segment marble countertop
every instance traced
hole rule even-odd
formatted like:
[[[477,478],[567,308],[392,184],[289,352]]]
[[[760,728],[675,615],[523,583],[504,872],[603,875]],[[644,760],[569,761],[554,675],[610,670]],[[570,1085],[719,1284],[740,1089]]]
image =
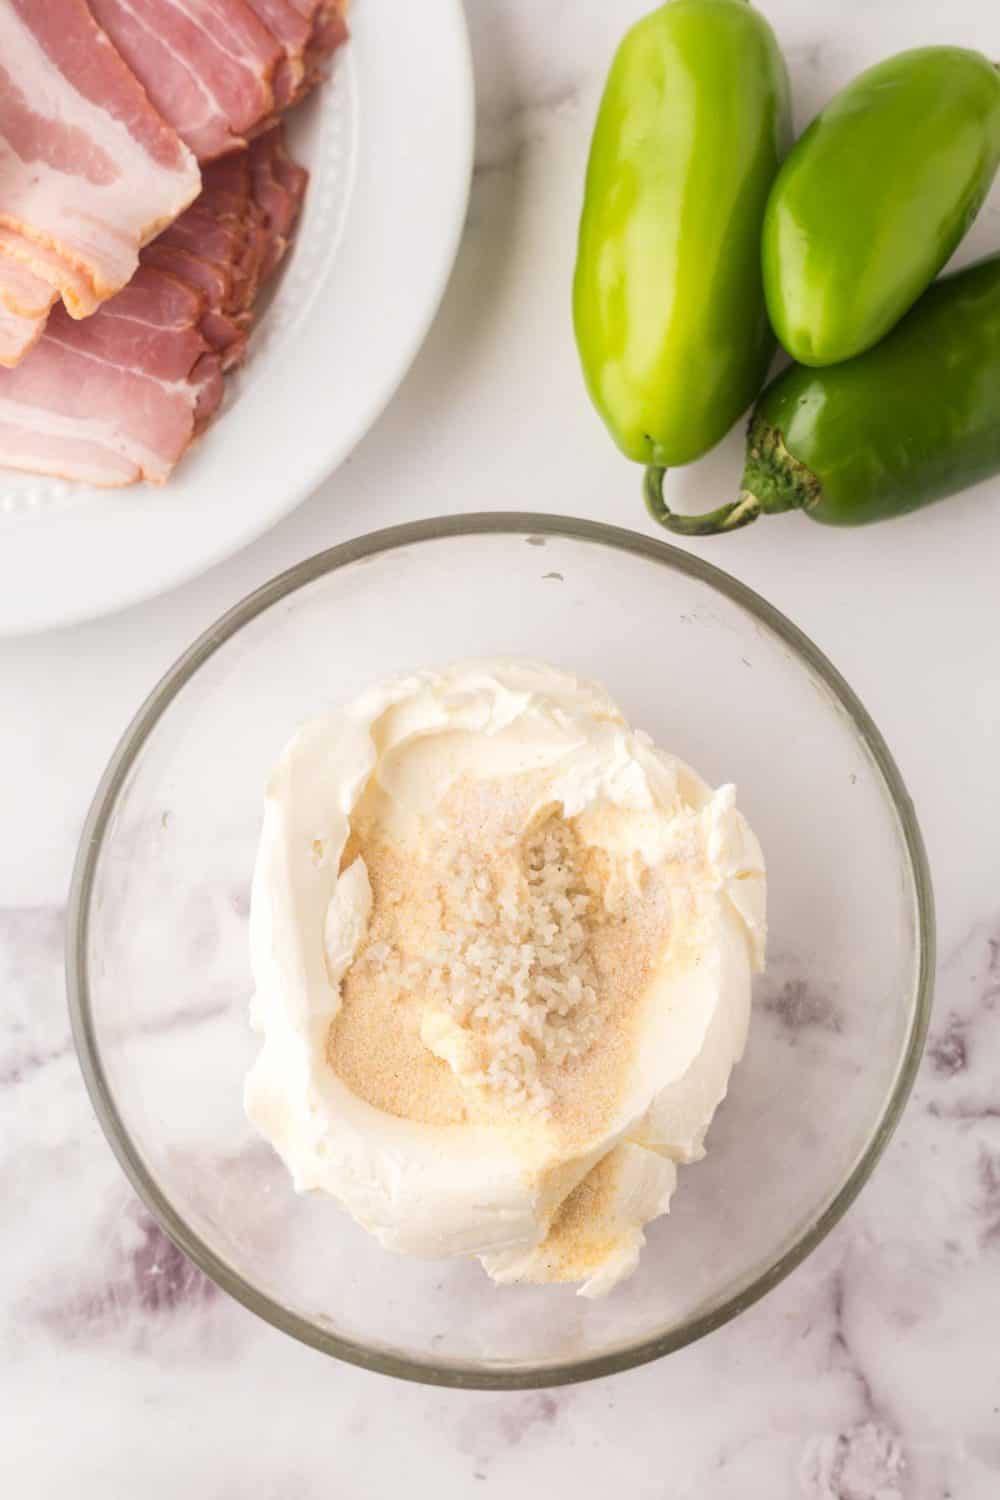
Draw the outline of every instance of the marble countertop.
[[[269,1328],[206,1283],[135,1203],[91,1114],[70,1043],[61,967],[66,886],[80,825],[104,761],[142,697],[193,636],[249,590],[292,562],[358,532],[433,513],[496,508],[551,509],[647,529],[634,474],[610,447],[582,395],[566,309],[583,156],[604,69],[637,0],[469,0],[479,94],[479,147],[467,232],[438,322],[397,398],[348,463],[297,513],[243,554],[181,590],[113,619],[0,647],[0,982],[0,1492],[23,1499],[304,1500],[410,1493],[448,1500],[474,1495],[622,1494],[643,1500],[996,1500],[1000,1487],[1000,877],[1000,695],[997,662],[1000,481],[895,525],[859,534],[820,531],[798,516],[771,521],[716,546],[711,556],[781,607],[833,658],[873,713],[909,781],[928,844],[937,892],[941,959],[930,1045],[905,1119],[871,1182],[825,1245],[762,1303],[700,1344],[638,1371],[587,1385],[526,1394],[449,1393],[395,1382],[328,1361]],[[998,52],[991,0],[839,0],[838,5],[764,0],[790,58],[799,120],[865,63],[918,41],[955,41]],[[691,498],[725,494],[738,470],[738,433],[680,481]],[[1000,242],[1000,195],[994,194],[962,256]]]

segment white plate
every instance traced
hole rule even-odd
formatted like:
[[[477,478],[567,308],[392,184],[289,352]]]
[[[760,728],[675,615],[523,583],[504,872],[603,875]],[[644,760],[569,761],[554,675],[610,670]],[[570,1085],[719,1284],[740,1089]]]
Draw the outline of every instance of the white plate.
[[[0,470],[0,634],[29,633],[111,612],[184,582],[238,550],[301,502],[359,441],[396,390],[433,321],[456,254],[467,207],[474,144],[474,93],[467,33],[460,0],[424,0],[417,6],[353,0],[351,41],[337,60],[334,78],[290,119],[291,149],[313,173],[302,224],[278,289],[258,325],[246,368],[233,384],[224,411],[166,485],[102,491]]]

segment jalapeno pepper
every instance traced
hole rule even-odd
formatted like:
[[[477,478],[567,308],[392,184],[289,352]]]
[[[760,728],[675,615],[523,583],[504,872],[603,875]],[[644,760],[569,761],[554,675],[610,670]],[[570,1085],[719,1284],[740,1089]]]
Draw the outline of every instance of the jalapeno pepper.
[[[818,366],[847,360],[875,344],[895,325],[943,267],[975,218],[1000,164],[1000,72],[980,53],[953,47],[929,47],[898,54],[860,75],[826,106],[795,145],[776,178],[767,207],[762,240],[765,289],[772,324],[786,350],[798,362]]]
[[[761,515],[799,509],[816,521],[839,526],[853,526],[900,516],[1000,472],[1000,254],[938,281],[885,340],[848,363],[819,369],[794,364],[764,390],[750,420],[746,461],[739,499],[705,516],[672,514],[663,500],[664,469],[652,467],[646,473],[646,499],[652,516],[673,532],[690,536],[723,533],[747,525]]]
[[[775,345],[766,317],[760,262],[760,237],[767,194],[789,139],[788,84],[784,64],[770,27],[745,0],[672,0],[631,28],[616,54],[603,96],[590,152],[573,294],[575,332],[587,385],[595,404],[621,449],[637,462],[675,465],[692,461],[713,446],[756,397]]]

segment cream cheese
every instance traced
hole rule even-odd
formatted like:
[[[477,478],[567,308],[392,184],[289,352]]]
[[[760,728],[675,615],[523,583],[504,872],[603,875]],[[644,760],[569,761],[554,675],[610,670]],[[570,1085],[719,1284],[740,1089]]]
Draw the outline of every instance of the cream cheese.
[[[582,1295],[600,1295],[635,1268],[648,1221],[667,1211],[679,1163],[695,1162],[747,1036],[752,971],[763,964],[766,929],[764,864],[759,844],[739,812],[730,785],[713,792],[691,769],[630,728],[603,689],[538,663],[468,662],[379,683],[342,710],[305,725],[289,743],[270,781],[253,887],[250,950],[256,989],[251,1018],[263,1044],[246,1084],[247,1115],[288,1165],[296,1190],[330,1193],[388,1249],[429,1257],[476,1255],[497,1282],[579,1280]],[[608,873],[606,901],[659,880],[670,918],[615,1054],[625,1059],[606,1108],[569,1126],[544,1111],[509,1108],[484,1083],[474,1037],[457,1012],[423,1003],[415,1043],[448,1070],[448,1083],[466,1113],[457,1123],[426,1123],[375,1107],[341,1079],[328,1045],[351,967],[360,961],[373,918],[373,888],[365,858],[348,847],[363,808],[377,807],[379,832],[413,857],[415,870],[440,837],[442,811],[456,787],[516,785],[530,792],[527,821],[554,807],[584,851],[598,851]],[[604,1055],[595,1045],[591,1070]]]

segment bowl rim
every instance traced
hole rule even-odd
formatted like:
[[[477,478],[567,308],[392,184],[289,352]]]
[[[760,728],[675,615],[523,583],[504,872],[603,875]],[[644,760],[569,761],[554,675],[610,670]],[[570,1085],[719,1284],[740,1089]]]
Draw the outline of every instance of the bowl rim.
[[[860,700],[830,661],[799,628],[755,591],[697,555],[633,531],[583,519],[533,512],[487,512],[427,519],[373,532],[336,545],[296,564],[250,593],[201,634],[156,684],[121,737],[96,790],[85,821],[73,871],[67,919],[66,978],[73,1038],[86,1087],[104,1134],[132,1186],[175,1244],[211,1279],[250,1311],[304,1344],[353,1365],[419,1383],[454,1388],[508,1390],[551,1387],[615,1374],[678,1350],[722,1326],[778,1285],[828,1235],[867,1181],[897,1125],[913,1085],[924,1047],[931,1006],[936,944],[933,892],[925,848],[910,795],[883,737]],[[215,652],[271,606],[317,579],[364,558],[422,542],[511,534],[595,543],[642,558],[701,581],[747,611],[786,644],[824,683],[841,705],[878,768],[897,819],[914,887],[918,964],[909,1027],[893,1083],[871,1135],[836,1194],[783,1252],[742,1287],[670,1329],[600,1354],[549,1363],[478,1364],[469,1362],[423,1360],[365,1344],[321,1328],[251,1285],[185,1222],[146,1166],[120,1114],[105,1071],[93,1021],[86,960],[95,874],[117,799],[136,760],[167,708]]]

